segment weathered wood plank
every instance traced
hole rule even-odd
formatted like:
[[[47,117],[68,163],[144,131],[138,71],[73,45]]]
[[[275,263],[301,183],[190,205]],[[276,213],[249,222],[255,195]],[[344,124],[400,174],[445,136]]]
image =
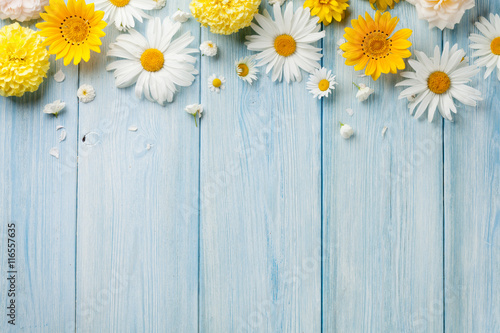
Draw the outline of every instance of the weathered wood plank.
[[[442,284],[443,258],[442,237],[443,233],[442,122],[439,118],[431,124],[411,118],[407,112],[406,101],[398,101],[399,89],[393,86],[402,79],[397,75],[384,75],[376,82],[345,66],[343,57],[336,53],[336,43],[343,36],[345,27],[350,25],[350,20],[367,11],[373,17],[375,13],[366,2],[358,1],[351,3],[351,16],[340,24],[336,23],[328,27],[325,42],[325,66],[334,70],[340,85],[332,98],[324,102],[323,123],[323,180],[324,202],[323,237],[324,250],[323,285],[323,332],[443,332]],[[426,22],[419,21],[413,7],[406,3],[399,3],[391,13],[401,19],[396,29],[412,28],[413,50],[429,51],[441,43],[441,32],[434,30],[429,31]],[[352,82],[370,85],[376,92],[367,102],[359,103],[355,97],[357,91]],[[339,122],[350,124],[357,133],[347,142],[339,134]],[[355,110],[352,118],[346,111],[347,107]],[[385,126],[389,128],[384,138],[381,132]]]
[[[230,37],[212,35],[204,27],[201,40],[212,40],[219,45],[220,53],[217,58],[203,58],[202,63],[202,101],[207,111],[202,123],[201,138],[201,171],[200,325],[200,332],[319,332],[321,328],[321,176],[321,111],[319,102],[314,101],[305,89],[306,75],[301,83],[272,83],[269,77],[262,73],[252,87],[237,78],[234,62],[241,57],[252,54],[243,44],[247,35],[252,33],[250,28]],[[226,89],[219,94],[209,91],[206,81],[213,73],[227,77]],[[295,8],[302,5],[302,1],[294,1]]]
[[[97,89],[96,101],[80,106],[79,152],[77,274],[77,327],[79,332],[155,332],[160,331],[197,332],[198,240],[198,212],[199,128],[195,127],[193,117],[184,112],[185,105],[199,102],[199,80],[191,87],[181,89],[173,103],[164,107],[135,97],[134,88],[120,90],[115,87],[112,74],[105,71],[105,65],[111,61],[100,55],[81,67],[80,83],[90,83]],[[167,1],[167,7],[152,15],[162,17],[173,14],[179,8],[187,10],[187,2],[180,1]],[[199,25],[192,20],[182,26],[181,32],[191,31],[196,37],[193,47],[197,47],[199,40]],[[103,49],[104,54],[118,34],[114,27],[108,27]],[[128,131],[129,126],[138,126],[137,132]],[[145,31],[145,24],[139,24],[139,31]]]
[[[487,80],[483,79],[485,68],[474,78],[471,85],[482,91],[484,100],[475,108],[461,105],[453,123],[446,122],[444,128],[444,144],[445,214],[445,282],[446,298],[445,327],[447,332],[476,332],[491,333],[500,331],[500,227],[500,160],[499,156],[500,138],[499,90],[500,85],[494,72]],[[476,8],[468,11],[456,29],[445,33],[445,39],[467,50],[470,58],[472,53],[467,39],[471,32],[479,33],[474,24],[480,16],[489,17],[489,12],[500,14],[500,3],[495,0],[476,1]]]
[[[54,73],[62,67],[62,61],[55,63],[53,56],[47,77],[37,92],[25,95],[21,98],[0,98],[0,263],[0,287],[2,306],[1,332],[65,332],[74,330],[75,292],[76,176],[76,152],[78,111],[76,95],[78,74],[75,66],[63,67],[67,79],[62,83],[56,83],[53,78]],[[8,303],[11,298],[7,296],[10,286],[7,269],[8,226],[11,222],[16,224],[16,272],[15,287],[16,319],[15,326],[10,325],[6,316]],[[58,99],[66,101],[66,110],[57,118],[42,113],[44,105]],[[66,141],[59,142],[60,131],[55,131],[58,125],[64,126],[67,133]],[[49,156],[49,149],[57,146],[61,154],[59,159]],[[4,20],[0,26],[12,23]],[[21,24],[35,29],[33,24]]]

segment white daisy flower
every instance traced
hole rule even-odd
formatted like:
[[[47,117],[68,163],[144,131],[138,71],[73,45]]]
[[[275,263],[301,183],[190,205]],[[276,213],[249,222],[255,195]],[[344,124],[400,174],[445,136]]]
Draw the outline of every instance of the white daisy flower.
[[[438,109],[442,117],[452,121],[452,117],[451,112],[457,113],[453,98],[466,105],[475,106],[477,101],[482,100],[479,91],[467,85],[471,77],[477,74],[480,70],[474,65],[470,65],[466,62],[461,60],[465,57],[465,51],[461,49],[459,50],[456,44],[450,50],[449,43],[446,43],[441,55],[438,45],[434,51],[434,57],[430,58],[423,52],[415,51],[418,60],[409,59],[409,64],[416,72],[404,72],[400,75],[407,79],[395,85],[398,86],[409,86],[401,92],[399,99],[409,98],[413,95],[416,95],[416,99],[408,105],[411,115],[418,105],[415,116],[418,119],[428,108],[428,119],[430,123],[433,119],[436,109]]]
[[[293,3],[289,2],[286,8],[283,16],[281,12],[281,8],[277,3],[273,7],[275,21],[273,21],[267,11],[264,11],[264,15],[256,14],[255,19],[258,24],[252,22],[251,26],[258,35],[246,36],[247,40],[246,44],[249,50],[260,52],[256,57],[259,61],[257,66],[262,66],[267,65],[265,73],[269,73],[273,68],[272,81],[281,80],[284,76],[285,82],[296,81],[301,81],[302,77],[300,68],[311,74],[316,68],[320,68],[319,60],[321,59],[320,48],[313,47],[311,44],[316,42],[325,36],[325,31],[320,31],[321,26],[317,24],[319,18],[317,16],[311,17],[309,8],[305,9],[301,7],[293,13]]]
[[[197,60],[189,54],[198,52],[198,50],[186,47],[195,39],[188,31],[177,39],[172,39],[182,25],[178,22],[174,23],[167,17],[162,21],[157,17],[148,22],[146,37],[132,29],[128,33],[118,36],[115,43],[111,44],[107,56],[123,58],[108,65],[106,69],[110,71],[114,70],[115,83],[118,88],[125,88],[135,84],[135,93],[138,98],[142,98],[143,94],[149,101],[164,105],[165,101],[172,102],[178,86],[186,87],[192,84],[198,72],[193,65]]]
[[[486,67],[486,71],[484,77],[485,79],[489,77],[495,68],[497,68],[497,77],[500,81],[500,16],[497,14],[490,14],[490,18],[489,22],[485,17],[480,17],[478,22],[475,23],[476,27],[480,30],[483,35],[473,34],[469,37],[471,41],[475,43],[470,45],[470,48],[477,50],[471,55],[478,58],[475,64],[480,67]]]
[[[91,102],[95,99],[96,95],[96,94],[95,90],[93,86],[86,84],[84,84],[80,86],[80,87],[77,91],[77,96],[80,102],[87,103]]]
[[[213,75],[209,77],[208,82],[208,86],[211,91],[214,92],[220,93],[220,90],[224,90],[225,89],[225,85],[224,84],[226,81],[224,77],[213,74]]]
[[[311,75],[310,73],[309,79],[306,85],[307,89],[314,96],[312,97],[320,99],[324,97],[328,97],[330,93],[334,90],[337,83],[335,80],[336,76],[333,75],[331,69],[329,72],[326,68],[316,69]]]
[[[185,111],[190,114],[194,116],[195,122],[196,128],[197,126],[197,118],[201,118],[202,116],[203,110],[203,106],[200,104],[193,104],[186,106]]]
[[[216,55],[217,55],[218,49],[217,45],[211,41],[204,41],[200,46],[201,55],[203,56],[207,56],[212,57]]]
[[[66,104],[60,100],[57,100],[52,103],[46,104],[43,110],[43,112],[46,114],[52,114],[56,117],[58,116],[59,112],[65,108]]]
[[[437,27],[442,30],[445,28],[452,29],[454,28],[455,24],[459,23],[466,10],[473,8],[475,5],[475,0],[406,0],[417,8],[418,19],[427,20],[430,28]]]
[[[191,17],[191,14],[183,11],[182,12],[179,8],[172,16],[172,20],[177,22],[184,23]]]
[[[110,24],[114,23],[117,29],[121,31],[127,30],[135,27],[135,19],[142,23],[144,18],[150,18],[150,16],[145,13],[144,10],[154,10],[157,4],[154,0],[94,0],[96,10],[104,11],[104,15],[103,20]]]
[[[241,59],[235,63],[236,69],[237,74],[239,78],[245,81],[251,85],[257,78],[256,74],[258,73],[258,69],[256,68],[256,64],[254,58],[256,57],[252,56],[248,56]]]

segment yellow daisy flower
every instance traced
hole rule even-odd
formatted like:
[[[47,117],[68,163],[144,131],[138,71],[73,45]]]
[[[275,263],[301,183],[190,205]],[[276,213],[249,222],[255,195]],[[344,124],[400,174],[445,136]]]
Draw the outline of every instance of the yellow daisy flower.
[[[73,58],[75,65],[79,64],[82,59],[87,62],[90,58],[90,50],[100,53],[100,45],[102,44],[99,38],[106,35],[102,30],[107,24],[102,19],[104,15],[104,11],[95,11],[93,3],[87,5],[84,0],[68,0],[67,6],[63,0],[51,0],[50,5],[45,7],[46,13],[42,13],[41,17],[46,21],[35,25],[42,30],[38,33],[42,36],[47,37],[44,43],[45,46],[50,46],[49,51],[50,54],[56,54],[56,60],[64,57],[64,65],[68,65]]]
[[[36,32],[28,28],[22,27],[17,23],[5,26],[0,29],[0,96],[15,96],[20,97],[26,92],[35,92],[45,77],[50,66],[49,59],[49,55],[46,49],[42,44],[43,40]]]
[[[387,10],[387,6],[388,7],[393,10],[395,3],[399,3],[400,0],[369,0],[372,8],[375,10],[378,10],[376,9],[383,11]]]
[[[319,23],[323,23],[325,25],[329,25],[334,18],[339,23],[345,16],[345,10],[349,7],[348,0],[306,0],[304,4],[304,8],[310,8],[311,16],[319,16]]]
[[[250,26],[252,20],[255,14],[257,13],[261,0],[193,0],[190,4],[190,9],[193,16],[200,22],[202,26],[210,26],[211,33],[227,35],[234,33],[243,28]]]
[[[402,29],[398,31],[391,37],[390,37],[399,21],[397,17],[392,18],[389,12],[382,13],[377,10],[374,21],[368,13],[365,13],[365,19],[361,16],[351,21],[353,28],[346,27],[344,37],[348,41],[341,45],[340,49],[344,51],[343,57],[346,58],[346,65],[350,66],[354,66],[355,70],[362,70],[366,65],[365,75],[371,75],[374,80],[378,79],[382,73],[394,73],[405,68],[405,64],[402,58],[410,58],[411,52],[407,49],[413,44],[407,40],[411,35],[413,30],[407,29]]]

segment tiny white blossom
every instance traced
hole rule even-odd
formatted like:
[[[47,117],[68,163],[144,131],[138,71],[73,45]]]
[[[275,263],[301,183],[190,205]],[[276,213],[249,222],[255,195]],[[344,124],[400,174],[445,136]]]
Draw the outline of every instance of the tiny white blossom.
[[[341,136],[345,139],[349,139],[354,133],[354,131],[352,127],[346,124],[340,123],[341,128],[340,131]]]
[[[156,5],[154,9],[157,10],[162,9],[166,4],[166,0],[154,0],[156,3]]]
[[[371,95],[374,93],[374,89],[371,88],[366,86],[367,85],[362,84],[356,85],[354,82],[354,84],[358,89],[358,93],[357,91],[356,98],[361,102],[366,101],[369,97]]]
[[[57,100],[44,106],[43,112],[47,114],[52,114],[57,117],[59,113],[62,109],[64,109],[66,104],[60,100]]]
[[[172,20],[182,23],[186,22],[191,16],[191,14],[183,11],[182,12],[179,8],[172,16]]]
[[[197,125],[197,118],[201,118],[202,116],[203,110],[203,106],[200,104],[192,104],[185,107],[185,111],[190,114],[194,116],[195,122],[196,127]]]
[[[200,45],[200,49],[202,56],[209,56],[211,57],[217,55],[218,49],[217,45],[211,41],[205,41]]]
[[[77,94],[79,101],[84,103],[88,103],[94,100],[96,95],[95,90],[91,85],[85,84],[78,89]]]

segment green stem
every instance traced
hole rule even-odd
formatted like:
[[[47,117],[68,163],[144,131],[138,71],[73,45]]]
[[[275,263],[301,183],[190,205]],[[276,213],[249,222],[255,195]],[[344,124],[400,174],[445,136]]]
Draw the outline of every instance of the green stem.
[[[198,127],[197,122],[197,113],[196,113],[192,116],[194,116],[195,122],[196,127]]]
[[[352,82],[358,89],[359,91],[361,89],[360,86],[353,82]]]

